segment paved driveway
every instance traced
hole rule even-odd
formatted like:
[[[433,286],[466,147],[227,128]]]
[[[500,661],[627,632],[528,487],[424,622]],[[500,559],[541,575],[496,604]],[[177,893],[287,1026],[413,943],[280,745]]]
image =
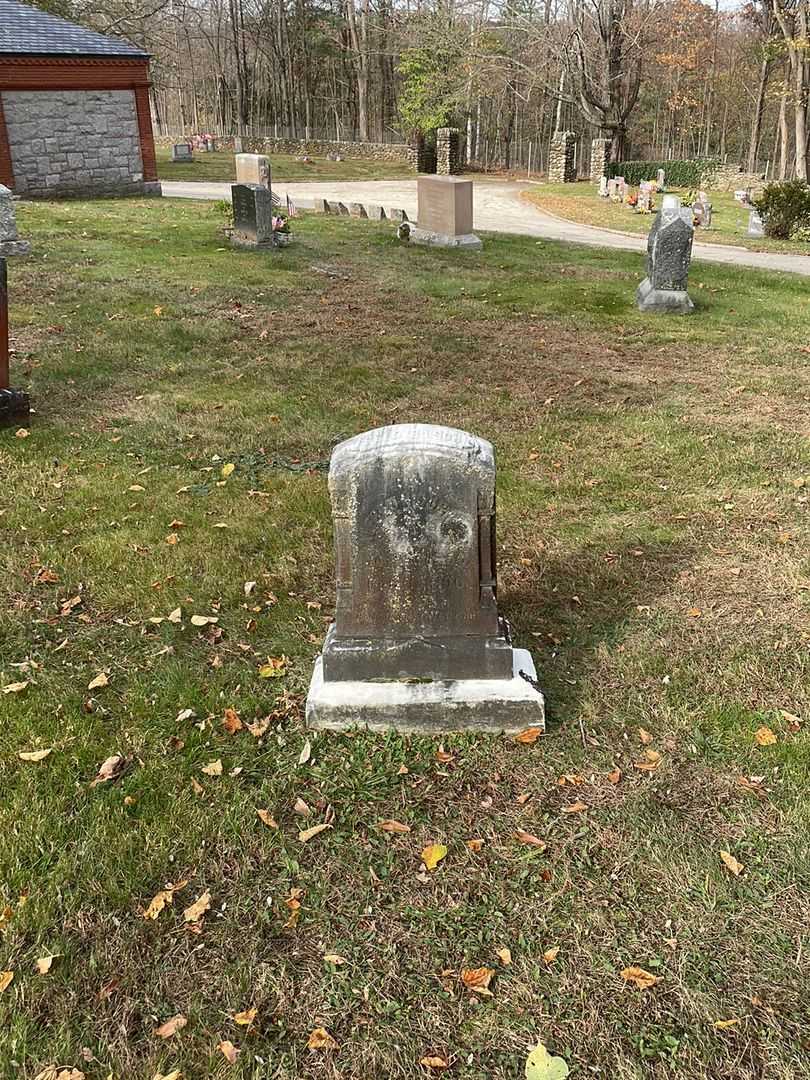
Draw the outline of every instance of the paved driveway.
[[[544,212],[520,197],[531,185],[514,182],[484,181],[475,181],[475,228],[484,231],[503,232],[602,247],[639,251],[646,249],[646,238],[569,222]],[[302,208],[311,207],[317,198],[349,202],[374,203],[405,210],[412,219],[416,218],[416,179],[403,181],[275,182],[273,187],[283,198],[287,193]],[[810,275],[810,256],[756,252],[741,247],[698,243],[693,248],[694,258],[706,261]],[[162,181],[165,196],[205,199],[230,199],[230,183]]]

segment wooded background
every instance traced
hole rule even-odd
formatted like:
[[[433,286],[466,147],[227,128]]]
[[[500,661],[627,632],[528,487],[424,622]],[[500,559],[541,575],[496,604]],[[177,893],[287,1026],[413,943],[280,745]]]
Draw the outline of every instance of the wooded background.
[[[156,134],[205,133],[406,142],[414,131],[452,124],[464,131],[467,160],[491,168],[544,170],[552,132],[565,128],[578,132],[581,172],[587,171],[591,137],[611,138],[613,160],[718,157],[776,177],[808,177],[808,102],[810,98],[810,0],[759,0],[731,9],[692,0],[471,0],[51,0],[40,6],[103,31],[121,34],[153,52],[153,111]]]

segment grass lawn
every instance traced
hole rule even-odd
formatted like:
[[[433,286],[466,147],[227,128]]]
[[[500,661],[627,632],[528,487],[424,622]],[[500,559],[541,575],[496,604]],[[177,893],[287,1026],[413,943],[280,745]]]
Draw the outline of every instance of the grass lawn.
[[[650,231],[651,216],[634,212],[625,205],[615,203],[597,196],[595,185],[588,181],[574,184],[538,184],[524,196],[541,208],[559,216],[580,223],[629,233],[646,234]],[[709,196],[713,206],[712,229],[695,229],[695,241],[701,243],[716,243],[739,246],[754,250],[810,255],[810,244],[766,238],[753,238],[746,236],[750,212],[734,200],[732,192],[709,191]],[[684,199],[690,194],[685,190],[672,189]],[[660,196],[656,196],[656,205],[660,204]]]
[[[390,227],[312,215],[297,222],[295,243],[280,253],[233,252],[223,244],[215,206],[178,199],[20,205],[20,225],[35,254],[11,263],[13,371],[38,408],[28,437],[1,431],[0,682],[0,968],[14,977],[0,994],[0,1076],[30,1079],[54,1063],[93,1078],[210,1077],[517,1080],[538,1037],[580,1077],[792,1080],[806,1074],[809,1028],[810,821],[810,302],[803,278],[693,264],[694,317],[640,317],[633,304],[641,256],[499,236],[479,255],[399,246]],[[307,759],[301,704],[335,596],[326,467],[334,442],[375,425],[408,420],[456,424],[495,441],[499,457],[500,606],[535,657],[550,711],[549,735],[532,745],[481,736],[318,735]],[[464,989],[460,971],[493,967],[490,998]],[[434,872],[420,871],[420,851],[435,842],[450,850]],[[125,758],[123,775],[92,786],[101,763],[114,754]],[[642,990],[620,974],[635,965],[660,980]],[[314,1029],[326,1028],[338,1048],[308,1049]],[[155,1031],[178,1014],[188,1023],[164,1039]],[[325,822],[333,826],[304,843],[298,832]],[[411,826],[408,834],[381,831],[388,818]],[[450,1062],[445,1073],[419,1064],[426,1056]],[[543,839],[546,849],[520,842],[518,829]],[[232,1065],[218,1047],[225,1041],[240,1051]],[[720,852],[744,865],[737,877]]]
[[[406,178],[413,179],[415,175],[412,169],[404,164],[348,159],[338,162],[330,161],[325,158],[313,158],[310,163],[301,163],[292,155],[271,154],[272,177],[278,181],[377,180]],[[234,154],[229,152],[202,153],[195,151],[193,162],[185,164],[172,163],[170,148],[156,148],[158,175],[160,180],[221,182],[236,181]]]

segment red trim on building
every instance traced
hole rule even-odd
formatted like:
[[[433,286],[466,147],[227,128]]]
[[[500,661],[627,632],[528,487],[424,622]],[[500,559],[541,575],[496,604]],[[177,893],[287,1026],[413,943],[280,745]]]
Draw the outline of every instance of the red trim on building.
[[[148,93],[149,85],[149,61],[145,58],[91,58],[18,56],[6,54],[0,57],[0,182],[9,187],[13,186],[13,171],[8,137],[2,110],[2,92],[11,90],[26,91],[71,90],[120,90],[129,89],[134,90],[144,181],[157,181],[155,152]]]

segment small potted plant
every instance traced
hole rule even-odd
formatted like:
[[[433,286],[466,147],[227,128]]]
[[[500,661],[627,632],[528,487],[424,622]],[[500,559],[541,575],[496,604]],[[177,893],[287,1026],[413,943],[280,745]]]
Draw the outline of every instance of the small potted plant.
[[[288,245],[291,240],[291,232],[289,220],[289,216],[281,211],[279,211],[272,216],[272,230],[273,244],[278,247]]]

